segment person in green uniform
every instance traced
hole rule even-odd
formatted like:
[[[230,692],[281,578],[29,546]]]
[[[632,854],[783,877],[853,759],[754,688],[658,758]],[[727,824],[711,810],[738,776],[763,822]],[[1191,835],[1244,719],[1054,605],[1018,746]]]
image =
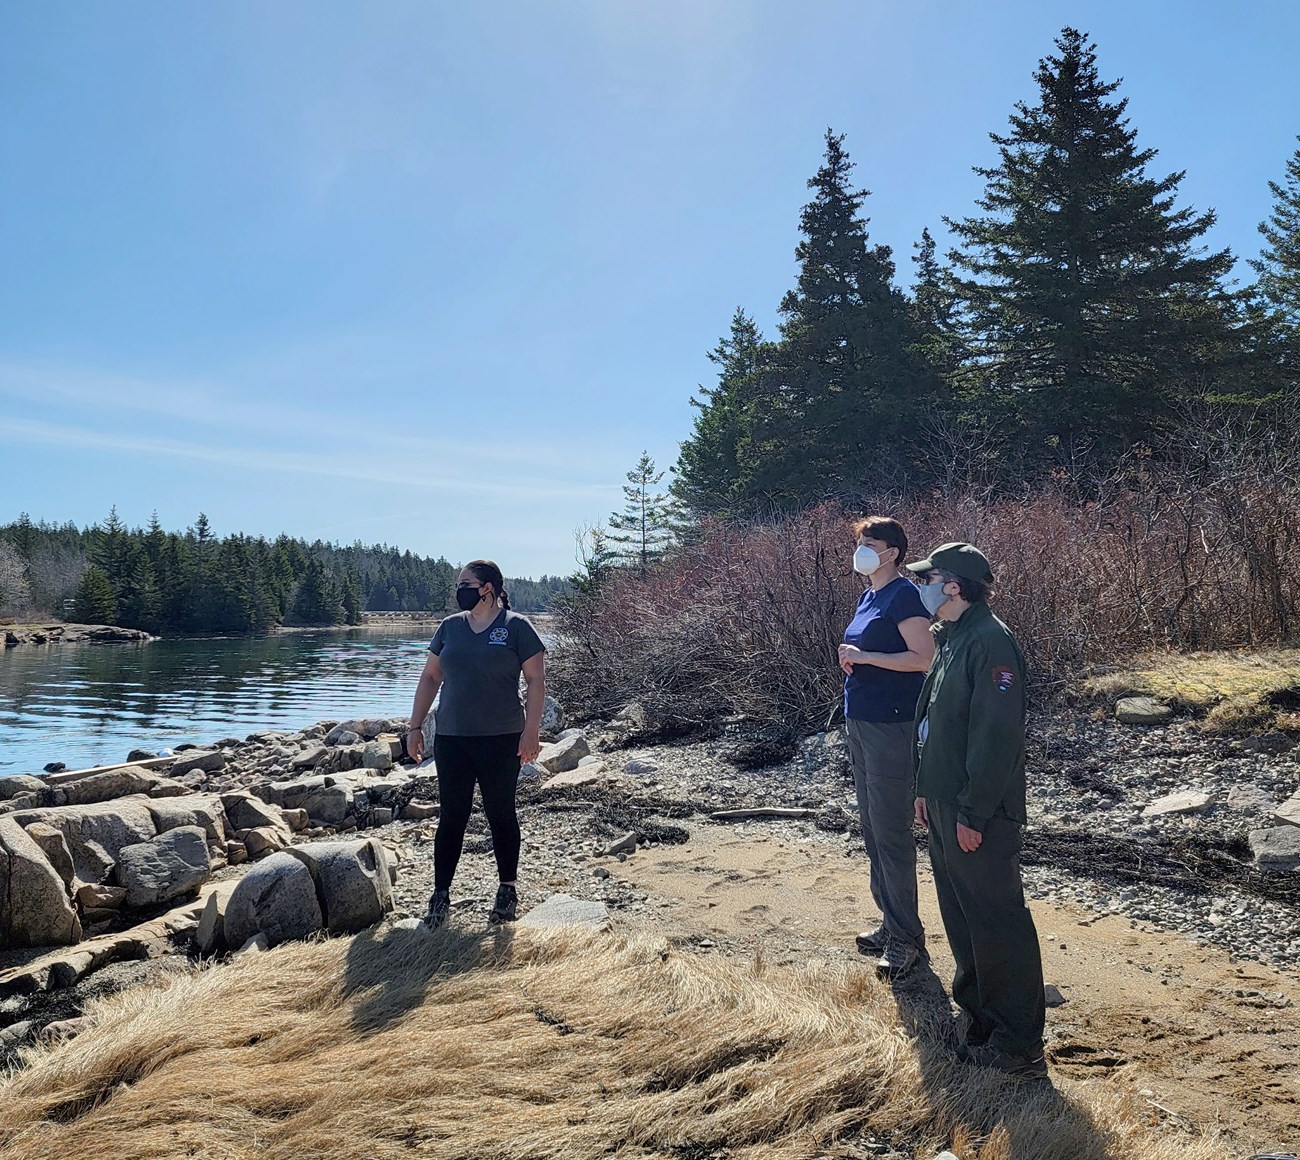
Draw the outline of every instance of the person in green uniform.
[[[918,699],[914,743],[917,788],[916,819],[929,830],[929,850],[941,915],[956,965],[951,993],[970,1021],[958,1058],[1024,1079],[1046,1079],[1047,1069],[1043,1051],[1045,1008],[1041,957],[1036,929],[1024,899],[1020,868],[1022,831],[1027,819],[1025,771],[1025,663],[1018,643],[986,603],[994,579],[987,558],[969,543],[945,543],[907,568],[921,579],[921,602],[939,621],[936,654]]]

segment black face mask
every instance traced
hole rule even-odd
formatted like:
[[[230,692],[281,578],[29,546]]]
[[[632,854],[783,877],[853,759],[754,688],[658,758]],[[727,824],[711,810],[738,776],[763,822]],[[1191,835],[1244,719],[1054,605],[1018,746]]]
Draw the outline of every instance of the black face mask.
[[[460,610],[468,612],[476,607],[482,598],[481,588],[458,587],[456,591],[456,600]]]

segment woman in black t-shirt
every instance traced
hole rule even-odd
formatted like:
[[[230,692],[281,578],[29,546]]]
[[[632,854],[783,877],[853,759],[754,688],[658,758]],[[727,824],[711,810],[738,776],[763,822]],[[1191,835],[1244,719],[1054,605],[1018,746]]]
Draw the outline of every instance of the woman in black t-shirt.
[[[445,923],[450,908],[450,888],[460,857],[477,781],[492,836],[500,883],[488,920],[495,922],[514,921],[517,911],[517,873],[521,840],[515,801],[520,766],[538,756],[540,724],[545,698],[544,646],[528,619],[511,612],[501,570],[492,561],[475,560],[461,570],[456,591],[460,613],[447,618],[437,628],[415,696],[407,740],[408,754],[418,762],[424,755],[423,723],[441,688],[435,719],[434,756],[439,787],[440,815],[435,837],[435,879],[425,923],[432,929]],[[519,680],[521,672],[527,685],[526,706],[519,702]]]

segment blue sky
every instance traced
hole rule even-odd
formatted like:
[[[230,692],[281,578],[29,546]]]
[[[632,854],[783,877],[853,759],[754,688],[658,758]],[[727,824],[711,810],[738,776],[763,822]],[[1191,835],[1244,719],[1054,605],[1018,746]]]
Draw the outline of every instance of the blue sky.
[[[603,520],[619,503],[622,478],[644,447],[666,468],[691,426],[690,394],[712,375],[706,356],[740,304],[770,333],[781,294],[793,282],[797,219],[829,125],[846,134],[877,240],[893,245],[904,282],[920,229],[969,212],[981,186],[970,167],[986,162],[1015,100],[1033,99],[1032,70],[1064,23],[1084,27],[1098,42],[1103,77],[1122,77],[1141,144],[1159,148],[1158,171],[1187,169],[1181,201],[1220,213],[1213,241],[1247,258],[1300,129],[1300,6],[1291,1],[1162,3],[774,2],[767,0],[507,0],[489,5],[326,1],[49,3],[0,6],[0,515],[97,521],[114,502],[127,522],[184,527],[203,509],[218,530],[385,542],[457,560],[488,554],[514,575],[572,570],[574,527]]]

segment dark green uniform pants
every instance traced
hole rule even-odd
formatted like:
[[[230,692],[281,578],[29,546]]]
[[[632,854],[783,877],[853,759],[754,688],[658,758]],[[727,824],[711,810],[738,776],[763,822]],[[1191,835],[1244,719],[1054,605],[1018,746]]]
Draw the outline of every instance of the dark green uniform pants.
[[[953,999],[970,1015],[972,1039],[988,1038],[992,1047],[1011,1054],[1033,1058],[1041,1055],[1045,1018],[1044,988],[1039,944],[1034,923],[1024,900],[1020,873],[1021,825],[999,814],[986,825],[981,846],[974,852],[962,852],[956,839],[957,805],[927,799],[930,855],[941,914],[956,966],[952,989]]]

